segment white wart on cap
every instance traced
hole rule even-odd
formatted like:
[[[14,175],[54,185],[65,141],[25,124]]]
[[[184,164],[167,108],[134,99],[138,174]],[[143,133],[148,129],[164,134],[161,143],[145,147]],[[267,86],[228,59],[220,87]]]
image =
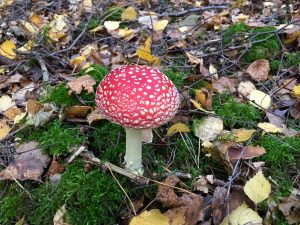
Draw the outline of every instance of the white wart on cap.
[[[167,122],[175,115],[179,105],[179,94],[176,88],[169,78],[158,70],[147,66],[132,65],[116,68],[106,75],[98,87],[96,94],[96,103],[100,111],[107,119],[124,127],[140,129],[157,127]]]

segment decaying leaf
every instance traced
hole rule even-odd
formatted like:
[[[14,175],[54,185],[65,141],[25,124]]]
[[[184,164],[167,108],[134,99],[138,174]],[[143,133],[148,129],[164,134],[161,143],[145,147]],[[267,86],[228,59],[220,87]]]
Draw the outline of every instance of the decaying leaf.
[[[42,153],[42,150],[38,146],[38,142],[30,141],[32,142],[27,142],[20,145],[16,150],[16,154],[12,163],[8,165],[5,169],[0,172],[0,178],[12,180],[16,179],[21,180],[40,180],[40,177],[43,172],[43,170],[46,166],[48,161],[48,156]]]
[[[151,39],[152,38],[148,37],[145,42],[145,45],[139,47],[139,48],[136,53],[140,58],[145,60],[150,63],[152,63],[156,65],[160,65],[160,59],[157,57],[152,55],[151,52]]]
[[[92,107],[88,106],[71,106],[67,108],[65,114],[66,112],[66,117],[71,118],[86,118],[88,114],[92,111]]]
[[[268,198],[271,192],[271,185],[269,181],[265,178],[262,172],[263,171],[258,171],[255,175],[254,177],[247,181],[244,187],[244,191],[249,198],[255,203],[259,203]]]
[[[226,207],[227,207],[226,202],[227,189],[223,187],[216,187],[212,198],[212,217],[214,224],[220,224],[223,220],[225,215]]]
[[[70,224],[63,222],[63,219],[67,211],[66,208],[66,204],[65,204],[59,208],[56,212],[53,219],[53,225],[70,225]]]
[[[264,109],[269,109],[272,103],[271,97],[267,94],[261,91],[257,90],[253,90],[250,94],[249,97],[250,103],[256,107]]]
[[[3,113],[5,116],[6,117],[11,120],[14,120],[16,116],[21,115],[22,113],[21,109],[17,108],[18,107],[14,107],[12,108],[11,108],[7,110],[4,112]]]
[[[163,185],[159,185],[156,197],[164,206],[174,208],[169,210],[164,214],[168,216],[169,220],[173,222],[169,224],[176,224],[174,221],[180,221],[184,220],[184,223],[180,223],[183,224],[195,225],[203,216],[202,212],[203,206],[203,199],[200,195],[184,194],[179,197],[171,186],[175,186],[179,180],[176,176],[173,175],[168,177],[164,181],[168,186]]]
[[[218,90],[218,92],[223,93],[221,92],[228,91],[232,93],[236,91],[236,88],[238,84],[237,80],[232,78],[222,77],[221,78],[217,80],[212,84],[214,88]]]
[[[190,130],[186,124],[181,123],[177,123],[173,125],[168,129],[167,133],[167,137],[168,135],[169,137],[175,134],[176,133],[180,132],[184,132],[185,133],[190,131]]]
[[[34,115],[40,111],[43,107],[43,105],[38,101],[33,99],[29,99],[26,104],[26,112],[31,115],[33,116]]]
[[[1,121],[0,122],[0,140],[4,139],[9,133],[10,131],[10,129],[9,124],[8,126],[5,122]]]
[[[247,147],[239,146],[230,146],[229,148],[228,146],[227,152],[230,161],[236,160],[240,158],[243,159],[249,159],[261,156],[261,155],[265,154],[266,150],[262,147],[258,146],[257,147],[251,146],[245,146]],[[244,148],[244,151],[242,156],[241,154]]]
[[[253,80],[258,81],[258,82],[263,81],[268,79],[269,72],[270,70],[269,61],[264,59],[259,59],[250,64],[247,69],[247,74],[248,72]]]
[[[51,103],[45,103],[43,107],[37,113],[33,114],[29,114],[27,115],[25,124],[28,125],[33,125],[36,127],[42,126],[46,124],[50,119],[53,114],[56,110],[56,107]]]
[[[235,142],[243,142],[249,140],[251,136],[255,133],[255,130],[253,129],[249,130],[245,129],[237,129],[239,130],[234,130],[233,133],[235,137],[236,137]]]
[[[153,209],[151,210],[142,212],[140,215],[133,217],[130,223],[130,225],[142,225],[140,224],[147,225],[169,225],[168,218],[168,217],[164,215],[157,209]]]
[[[238,88],[238,92],[240,93],[241,97],[248,97],[251,92],[255,90],[256,90],[256,88],[254,84],[250,81],[243,81],[239,83]]]
[[[198,110],[206,112],[210,112],[209,111],[205,110],[200,103],[194,100],[195,99],[190,99],[191,102]]]
[[[215,117],[213,117],[209,116],[204,119],[204,121],[194,123],[194,132],[197,137],[203,141],[210,141],[215,139],[223,130],[223,123],[222,119]]]
[[[245,204],[243,204],[234,210],[222,221],[221,225],[255,225],[262,224],[262,219],[255,211],[251,209],[244,203]]]
[[[16,46],[13,41],[9,40],[7,40],[3,42],[0,46],[0,55],[2,55],[10,59],[14,59],[16,56],[16,54],[14,50],[16,49]]]
[[[279,206],[279,208],[285,216],[285,217],[289,223],[290,224],[299,224],[300,222],[300,191],[296,189],[293,189],[289,197],[286,197],[282,198],[278,206]]]
[[[261,123],[257,123],[259,124],[257,126],[266,132],[271,133],[282,133],[283,131],[283,130],[275,125],[274,125],[270,123],[265,122]]]
[[[87,121],[89,124],[90,125],[94,122],[96,122],[102,119],[104,119],[104,116],[100,114],[98,107],[97,109],[96,109],[90,113],[87,117]]]
[[[300,97],[300,84],[296,85],[295,85],[293,89],[293,93],[297,96]]]
[[[121,16],[122,21],[135,21],[137,17],[137,12],[135,8],[131,6],[130,6],[124,10]]]
[[[12,98],[7,95],[4,95],[0,97],[0,112],[3,112],[15,106],[15,102],[12,99]]]
[[[71,94],[73,90],[76,94],[80,94],[83,90],[86,90],[88,94],[93,93],[94,91],[93,85],[97,84],[96,83],[96,82],[92,77],[88,75],[84,75],[84,76],[79,77],[76,79],[68,82],[67,85],[71,90],[70,89],[69,94]]]

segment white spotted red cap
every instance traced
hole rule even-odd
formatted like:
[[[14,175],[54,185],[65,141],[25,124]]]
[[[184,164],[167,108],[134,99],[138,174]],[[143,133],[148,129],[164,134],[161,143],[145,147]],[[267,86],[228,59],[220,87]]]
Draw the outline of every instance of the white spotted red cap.
[[[135,65],[130,65],[128,66],[118,67],[105,76],[101,82],[96,92],[96,103],[101,113],[107,119],[124,127],[129,128],[141,129],[157,127],[167,122],[175,115],[179,105],[179,94],[176,88],[169,78],[157,69],[152,67]]]

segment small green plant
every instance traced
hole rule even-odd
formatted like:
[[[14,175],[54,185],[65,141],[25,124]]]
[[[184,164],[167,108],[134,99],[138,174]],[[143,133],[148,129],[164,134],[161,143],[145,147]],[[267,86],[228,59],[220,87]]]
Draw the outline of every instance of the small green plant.
[[[117,224],[116,218],[122,204],[122,192],[121,190],[111,176],[97,169],[87,172],[84,171],[84,162],[77,160],[67,167],[58,184],[45,184],[34,190],[33,193],[37,201],[36,207],[29,218],[30,224],[34,225],[47,224],[51,224],[54,216],[56,212],[62,205],[66,204],[66,210],[67,212],[64,219],[65,222],[76,225],[97,225],[101,224],[110,225]]]
[[[44,150],[50,154],[57,155],[63,155],[68,154],[73,147],[77,147],[83,143],[84,137],[81,135],[79,127],[71,127],[63,124],[58,120],[54,121],[49,123],[45,126],[47,127],[37,128],[33,129],[32,127],[26,128],[28,129],[23,132],[18,135],[22,140],[27,141],[33,141],[31,140],[37,141]]]
[[[123,8],[117,6],[113,6],[113,7],[108,8],[104,14],[105,14],[105,20],[108,21],[121,21],[121,16],[124,10]]]
[[[46,44],[50,42],[51,40],[51,38],[49,34],[50,28],[51,30],[50,24],[47,24],[44,28],[42,32],[42,38],[44,43]]]
[[[91,30],[95,28],[99,25],[100,25],[101,21],[97,19],[90,19],[92,20],[88,21],[87,28],[89,30]]]
[[[232,96],[227,94],[218,94],[214,96],[213,97],[213,109],[216,113],[218,115],[223,119],[224,123],[224,125],[230,128],[251,128],[259,122],[261,118],[261,113],[258,109],[251,105],[247,103],[244,103],[236,102]]]

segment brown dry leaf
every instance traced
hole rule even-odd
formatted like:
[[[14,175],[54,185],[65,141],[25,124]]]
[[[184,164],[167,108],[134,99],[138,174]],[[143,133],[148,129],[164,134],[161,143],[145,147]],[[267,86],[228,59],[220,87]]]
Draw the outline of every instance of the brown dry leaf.
[[[67,108],[65,113],[66,113],[67,118],[86,118],[88,114],[92,111],[92,107],[90,106],[72,106]]]
[[[38,113],[43,107],[43,105],[38,101],[34,99],[29,99],[26,104],[26,112],[31,115],[34,115]]]
[[[79,77],[76,79],[68,82],[67,85],[71,90],[69,91],[69,95],[73,92],[77,93],[75,94],[79,94],[84,90],[86,90],[88,94],[93,93],[94,91],[93,85],[97,84],[96,83],[96,82],[92,77],[88,75],[84,75],[84,76]]]
[[[131,6],[130,6],[124,10],[121,16],[122,21],[135,21],[137,17],[137,12],[135,8]]]
[[[0,122],[0,140],[4,139],[9,133],[10,132],[10,128],[5,122],[1,121]]]
[[[40,180],[40,177],[43,172],[43,170],[46,166],[49,158],[48,156],[43,154],[41,149],[38,147],[38,143],[34,141],[30,141],[32,142],[27,142],[20,145],[16,150],[16,154],[13,162],[8,165],[5,169],[0,172],[0,178],[12,180],[16,179],[21,180]]]
[[[269,72],[270,70],[269,61],[264,59],[259,59],[250,64],[247,69],[247,74],[248,72],[253,80],[258,81],[258,82],[263,81],[268,79]]]
[[[213,195],[211,204],[212,210],[212,215],[213,223],[215,224],[219,224],[223,221],[225,214],[227,205],[226,202],[227,189],[223,187],[216,187]]]
[[[296,189],[293,189],[289,197],[282,198],[278,206],[279,206],[279,208],[285,216],[285,217],[289,223],[290,224],[296,224],[300,223],[300,191]]]
[[[217,89],[219,93],[220,92],[221,93],[225,91],[230,91],[232,93],[236,91],[236,87],[238,86],[238,82],[237,79],[229,78],[225,77],[221,77],[221,78],[217,80],[212,84],[213,88]]]
[[[258,157],[264,154],[265,154],[266,150],[262,147],[247,146],[244,151],[243,156],[242,154],[241,159],[251,159],[255,157]],[[244,147],[230,146],[229,148],[228,146],[227,152],[230,161],[236,160],[240,158],[241,153]]]
[[[184,220],[184,223],[181,223],[182,225],[187,224],[192,225],[196,224],[199,220],[203,218],[202,210],[204,206],[203,199],[202,197],[198,195],[188,194],[184,194],[180,197],[176,194],[174,190],[171,186],[175,186],[180,180],[175,176],[173,175],[166,178],[164,182],[167,186],[163,185],[159,185],[156,197],[164,206],[174,208],[167,212],[166,214],[172,223],[170,224],[179,224],[175,222]],[[174,213],[174,209],[176,212],[178,213]]]
[[[53,159],[47,173],[48,174],[46,175],[53,176],[58,173],[63,173],[65,168],[65,165],[60,163],[54,158]]]
[[[189,52],[187,52],[185,53],[188,58],[188,61],[193,64],[197,64],[196,65],[200,64],[202,59],[200,59],[195,56],[191,53]],[[209,72],[207,69],[208,73],[209,73]]]
[[[300,36],[300,30],[298,30],[294,32],[289,34],[286,39],[285,41],[284,39],[284,44],[288,45],[289,44],[293,43],[294,41],[298,40],[298,39]]]
[[[136,52],[136,53],[140,58],[145,60],[150,63],[153,63],[155,65],[160,65],[160,59],[157,57],[152,55],[151,52],[151,39],[152,38],[148,37],[145,42],[145,45],[139,47],[139,48]]]
[[[87,117],[87,121],[89,124],[90,125],[95,122],[100,121],[98,120],[104,119],[104,116],[100,114],[98,107],[97,109],[96,109],[90,113]]]
[[[37,14],[33,13],[32,13],[29,18],[31,22],[35,25],[39,27],[40,26],[43,24],[43,20],[41,16]]]
[[[3,113],[8,119],[13,120],[15,119],[15,117],[22,114],[22,112],[19,108],[15,107],[14,107],[12,108],[11,108],[7,110],[4,112]]]

